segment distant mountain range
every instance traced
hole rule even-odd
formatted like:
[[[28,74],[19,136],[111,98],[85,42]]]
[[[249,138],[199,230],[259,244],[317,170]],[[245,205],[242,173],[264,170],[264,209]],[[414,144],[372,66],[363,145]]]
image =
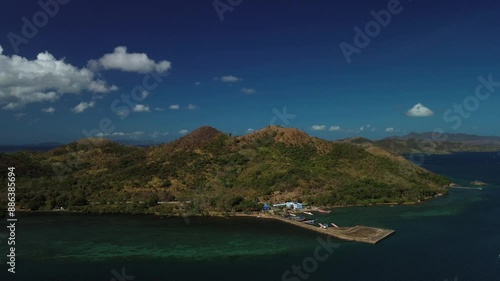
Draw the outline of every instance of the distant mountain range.
[[[338,142],[347,142],[360,145],[374,145],[388,150],[397,154],[425,153],[426,154],[447,154],[457,152],[481,152],[500,151],[500,137],[496,136],[482,136],[470,134],[458,133],[444,133],[438,135],[432,132],[417,133],[413,132],[403,136],[395,136],[389,137],[379,140],[372,140],[362,137],[358,137],[341,140]],[[11,153],[17,151],[48,151],[63,145],[62,143],[52,142],[45,143],[14,145],[0,145],[0,153]],[[145,147],[161,145],[160,143],[149,140],[131,140],[124,139],[112,141],[123,145]]]
[[[280,202],[293,200],[322,206],[404,202],[415,202],[447,192],[448,179],[430,172],[393,153],[372,144],[340,141],[328,141],[313,137],[297,129],[271,126],[244,136],[233,136],[221,132],[211,127],[202,127],[173,142],[147,147],[127,146],[105,139],[85,139],[58,147],[48,152],[20,152],[9,154],[0,154],[0,170],[6,170],[10,166],[15,166],[19,174],[17,183],[20,207],[45,210],[68,208],[74,210],[94,212],[129,212],[171,214],[244,211],[258,210],[260,206],[257,202]],[[157,204],[157,201],[174,202],[179,204]],[[1,201],[8,197],[0,195]],[[2,180],[6,181],[4,172]]]
[[[457,133],[448,133],[438,134],[430,132],[423,133],[411,133],[407,135],[398,137],[391,137],[376,141],[373,142],[375,145],[399,154],[421,153],[432,154],[447,154],[455,152],[475,152],[500,151],[500,137],[494,136],[482,136]]]
[[[500,144],[500,137],[496,136],[481,136],[472,134],[454,133],[447,133],[439,134],[431,132],[419,133],[413,132],[407,135],[398,137],[391,137],[387,139],[401,139],[406,140],[410,139],[427,140],[435,140],[439,139],[443,141],[454,142],[466,143],[477,144]]]

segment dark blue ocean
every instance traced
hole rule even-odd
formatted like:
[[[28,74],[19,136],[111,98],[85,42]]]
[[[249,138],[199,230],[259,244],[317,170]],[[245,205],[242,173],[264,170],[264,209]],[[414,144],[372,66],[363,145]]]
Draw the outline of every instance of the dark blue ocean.
[[[424,162],[424,168],[452,177],[455,182],[465,185],[477,179],[491,184],[482,190],[451,189],[449,194],[417,205],[337,208],[329,215],[314,214],[318,219],[342,225],[362,224],[395,229],[396,233],[376,245],[332,240],[338,246],[328,253],[317,239],[328,240],[321,235],[278,222],[254,218],[181,218],[169,219],[151,216],[130,216],[55,214],[33,214],[20,216],[18,235],[18,261],[15,275],[7,275],[5,263],[6,240],[0,237],[2,258],[0,280],[114,281],[127,280],[141,281],[200,280],[276,280],[401,281],[500,281],[500,156],[496,153],[460,153],[451,155],[427,156]],[[321,260],[314,258],[316,251],[322,256]]]

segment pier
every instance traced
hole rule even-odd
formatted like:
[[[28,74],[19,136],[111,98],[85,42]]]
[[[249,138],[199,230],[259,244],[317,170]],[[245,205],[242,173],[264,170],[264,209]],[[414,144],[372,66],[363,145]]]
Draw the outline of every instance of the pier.
[[[336,238],[349,241],[363,242],[366,243],[375,244],[382,240],[390,235],[396,231],[388,229],[377,228],[359,225],[354,226],[350,227],[341,227],[337,228],[333,227],[329,227],[325,229],[317,226],[311,225],[301,222],[294,221],[280,216],[272,215],[262,215],[261,218],[275,219],[283,222],[314,231],[318,233],[329,235]]]
[[[474,190],[483,190],[483,188],[479,187],[463,187],[458,186],[454,187],[451,187],[455,189],[459,189]]]

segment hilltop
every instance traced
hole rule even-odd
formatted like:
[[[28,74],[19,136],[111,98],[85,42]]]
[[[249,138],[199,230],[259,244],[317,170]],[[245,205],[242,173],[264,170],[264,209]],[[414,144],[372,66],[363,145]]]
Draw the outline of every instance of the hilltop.
[[[92,212],[121,212],[154,213],[178,215],[183,213],[202,214],[210,211],[225,212],[259,210],[259,202],[279,202],[285,200],[293,200],[321,206],[336,206],[358,204],[417,202],[446,192],[449,181],[414,164],[394,153],[370,144],[369,140],[359,139],[353,142],[332,142],[313,137],[297,129],[270,126],[247,135],[234,137],[206,125],[173,142],[149,147],[126,146],[104,139],[85,139],[45,152],[21,152],[10,154],[0,154],[0,166],[15,165],[20,174],[18,191],[21,207],[36,210],[48,210],[64,208]],[[171,202],[165,205],[157,202]]]

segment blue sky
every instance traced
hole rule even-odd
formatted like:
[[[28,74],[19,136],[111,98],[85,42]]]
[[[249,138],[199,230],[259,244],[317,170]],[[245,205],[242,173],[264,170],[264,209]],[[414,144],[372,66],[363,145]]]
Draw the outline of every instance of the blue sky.
[[[500,5],[493,1],[313,1],[252,1],[248,0],[190,1],[71,1],[41,0],[49,6],[50,16],[37,1],[6,1],[0,19],[0,117],[2,128],[1,144],[30,143],[54,141],[67,142],[93,135],[119,139],[152,140],[158,142],[172,140],[203,125],[210,125],[228,133],[243,134],[272,124],[298,128],[326,140],[358,136],[377,138],[438,129],[484,135],[500,135],[500,65]],[[356,26],[370,42],[356,45]],[[138,98],[126,105],[120,100],[134,91]],[[347,60],[340,46],[342,42],[354,51]],[[36,32],[26,33],[26,21],[35,26]],[[144,79],[155,85],[144,93]],[[383,22],[377,22],[371,11],[379,15]],[[366,35],[368,25],[373,36]],[[284,107],[289,116],[283,119]]]

